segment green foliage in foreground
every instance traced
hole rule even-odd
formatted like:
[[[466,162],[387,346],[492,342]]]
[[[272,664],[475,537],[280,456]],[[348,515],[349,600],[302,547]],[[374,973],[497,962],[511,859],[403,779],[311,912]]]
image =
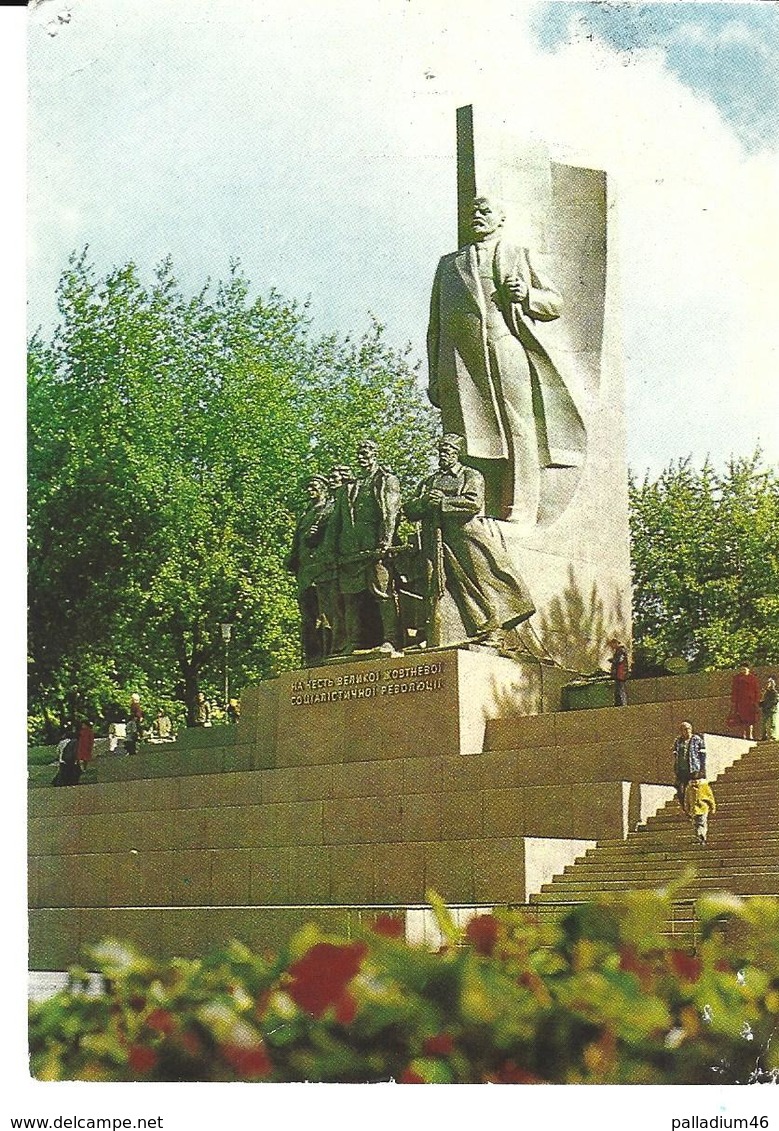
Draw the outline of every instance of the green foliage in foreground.
[[[779,473],[763,466],[759,452],[750,458],[731,461],[721,475],[707,463],[698,471],[686,459],[670,466],[654,481],[630,482],[634,662],[639,671],[662,666],[669,657],[681,657],[695,669],[732,668],[743,662],[761,664],[779,661]]]
[[[381,916],[357,938],[326,936],[311,925],[293,937],[280,955],[255,954],[236,941],[201,960],[154,961],[113,940],[90,952],[88,965],[104,977],[106,990],[96,996],[87,992],[84,970],[71,972],[69,989],[31,1008],[31,1061],[33,1074],[43,1080],[362,1081],[395,1080],[408,1083],[744,1083],[775,1078],[779,1068],[779,899],[713,896],[697,904],[703,937],[696,955],[674,948],[659,932],[670,911],[671,893],[644,891],[579,906],[558,924],[536,925],[527,908],[478,916],[461,933],[435,894],[430,892],[445,945],[436,953],[404,942],[401,920]]]

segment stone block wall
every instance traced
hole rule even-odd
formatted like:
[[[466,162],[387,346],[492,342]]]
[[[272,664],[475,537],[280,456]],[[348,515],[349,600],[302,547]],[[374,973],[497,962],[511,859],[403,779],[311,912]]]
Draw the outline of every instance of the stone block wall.
[[[267,734],[252,744],[246,735],[259,732],[252,712],[237,727],[188,732],[184,742],[129,758],[98,760],[97,772],[111,779],[71,789],[30,790],[30,846],[31,964],[56,969],[65,950],[73,962],[82,945],[110,932],[160,952],[193,953],[232,934],[256,945],[271,945],[308,916],[307,905],[347,926],[354,906],[419,906],[432,886],[451,903],[467,906],[525,902],[528,895],[593,841],[620,839],[664,802],[670,793],[670,746],[679,705],[690,713],[684,682],[654,688],[668,699],[629,707],[486,721],[483,752],[469,756],[443,751],[431,737],[411,755],[396,747],[373,747],[362,760],[269,766]],[[735,760],[747,744],[735,739],[716,739],[722,760]],[[244,751],[245,767],[237,770],[231,760]]]

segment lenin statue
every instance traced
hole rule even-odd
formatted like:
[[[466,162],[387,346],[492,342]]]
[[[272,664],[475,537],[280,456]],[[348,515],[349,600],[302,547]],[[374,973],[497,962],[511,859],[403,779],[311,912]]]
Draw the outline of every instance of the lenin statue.
[[[487,514],[516,522],[529,529],[537,525],[543,468],[579,467],[583,463],[586,437],[583,422],[563,378],[544,345],[541,326],[560,317],[563,299],[552,282],[541,274],[527,250],[500,237],[505,215],[497,201],[478,196],[473,203],[473,242],[441,259],[434,281],[428,330],[429,398],[441,412],[443,432],[463,435],[467,463],[479,469],[485,477]]]

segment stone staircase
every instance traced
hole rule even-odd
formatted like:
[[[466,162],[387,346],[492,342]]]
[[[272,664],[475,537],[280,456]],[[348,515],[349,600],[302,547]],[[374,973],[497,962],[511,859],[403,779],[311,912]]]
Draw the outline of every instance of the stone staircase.
[[[529,898],[530,903],[548,912],[590,899],[598,893],[658,888],[677,880],[687,868],[694,873],[683,893],[688,903],[707,890],[726,890],[742,896],[779,894],[779,743],[759,743],[751,746],[739,759],[716,778],[713,785],[718,810],[710,822],[708,845],[702,846],[694,842],[691,826],[674,799],[624,839],[611,838],[600,842]]]
[[[282,725],[262,702],[263,688],[246,695],[239,726],[186,731],[170,746],[144,747],[136,758],[99,757],[79,788],[56,789],[31,782],[29,800],[30,969],[64,969],[84,947],[111,933],[154,953],[198,954],[226,938],[237,937],[258,948],[278,946],[312,916],[327,929],[347,930],[378,906],[409,915],[425,904],[427,888],[435,888],[454,909],[532,903],[540,914],[616,886],[654,886],[679,877],[687,861],[722,861],[710,884],[737,892],[778,891],[776,754],[762,746],[742,758],[750,743],[720,735],[727,706],[727,673],[710,676],[671,677],[631,684],[631,706],[529,714],[497,684],[490,715],[470,721],[466,734],[483,736],[472,754],[459,753],[451,710],[433,692],[424,702],[397,695],[378,728],[371,715],[349,715],[354,731],[338,750],[320,738],[332,715],[318,712],[290,738],[274,740]],[[716,786],[719,807],[707,850],[698,849],[681,814],[670,804],[671,744],[681,719],[688,717],[706,734],[711,777],[733,766]],[[444,672],[445,688],[455,688],[455,672]],[[630,832],[640,820],[648,826],[638,837]],[[565,868],[598,842],[575,869]],[[749,775],[760,761],[762,777]],[[759,855],[770,842],[773,856]]]

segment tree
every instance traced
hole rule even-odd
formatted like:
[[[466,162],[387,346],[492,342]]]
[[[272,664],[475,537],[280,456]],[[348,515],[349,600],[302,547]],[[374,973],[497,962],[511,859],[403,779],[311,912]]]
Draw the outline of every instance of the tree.
[[[752,457],[732,460],[720,475],[707,463],[697,472],[687,458],[669,466],[656,481],[630,481],[635,656],[638,667],[652,668],[673,656],[685,658],[696,669],[731,667],[742,661],[765,663],[779,660],[779,477],[774,469],[764,468],[759,450]]]
[[[221,621],[237,623],[230,660],[236,686],[257,681],[297,663],[295,586],[283,565],[306,476],[352,457],[357,438],[369,433],[379,441],[383,455],[407,482],[423,473],[432,443],[433,422],[406,356],[384,343],[382,327],[375,322],[359,340],[313,337],[306,308],[274,293],[251,300],[249,284],[236,265],[225,282],[184,297],[168,260],[158,268],[152,287],[145,287],[131,263],[97,280],[85,254],[72,258],[58,288],[61,323],[49,344],[34,336],[29,349],[29,444],[31,709],[54,731],[77,712],[105,713],[106,703],[138,688],[151,702],[178,697],[192,722],[198,691],[222,686]]]

